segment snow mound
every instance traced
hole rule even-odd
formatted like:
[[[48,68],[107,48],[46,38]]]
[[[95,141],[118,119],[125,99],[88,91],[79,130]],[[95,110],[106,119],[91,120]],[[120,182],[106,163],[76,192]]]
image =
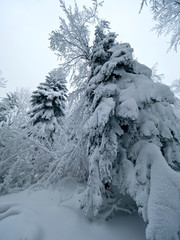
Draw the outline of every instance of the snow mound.
[[[168,165],[161,152],[159,148],[155,145],[151,143],[147,143],[144,141],[139,141],[134,147],[135,152],[136,150],[137,157],[135,169],[134,168],[135,172],[132,171],[132,177],[134,174],[134,181],[130,180],[132,185],[129,189],[131,195],[135,200],[139,210],[139,214],[143,217],[144,221],[148,223],[146,231],[146,236],[147,240],[179,240],[180,222],[180,173],[175,171]]]

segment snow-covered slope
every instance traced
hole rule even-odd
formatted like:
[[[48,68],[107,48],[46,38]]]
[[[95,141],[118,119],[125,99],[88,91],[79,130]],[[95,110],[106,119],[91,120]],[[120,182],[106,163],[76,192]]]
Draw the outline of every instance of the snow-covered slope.
[[[76,185],[71,182],[66,184],[61,193],[57,190],[50,189],[34,191],[28,190],[3,196],[0,197],[0,239],[3,240],[97,240],[141,240],[145,240],[145,226],[141,219],[136,215],[129,215],[122,212],[109,221],[99,220],[101,219],[92,222],[85,218],[85,217],[79,208],[79,196]]]

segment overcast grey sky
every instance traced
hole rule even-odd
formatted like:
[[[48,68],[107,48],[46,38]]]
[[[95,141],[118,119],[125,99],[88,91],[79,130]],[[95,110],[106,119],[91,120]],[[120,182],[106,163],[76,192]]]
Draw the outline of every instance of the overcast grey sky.
[[[54,68],[58,66],[57,58],[49,48],[49,35],[51,31],[57,29],[59,25],[58,18],[61,14],[58,0],[0,0],[0,69],[7,81],[7,85],[6,89],[0,88],[0,97],[4,96],[5,92],[14,91],[18,88],[25,87],[34,90],[40,82],[44,81],[47,74]],[[158,72],[165,74],[164,83],[169,84],[174,80],[180,78],[180,48],[178,54],[171,50],[167,53],[169,37],[157,37],[156,33],[151,30],[154,25],[149,9],[145,7],[140,15],[139,12],[141,0],[105,0],[104,5],[98,13],[112,24],[110,24],[112,30],[119,34],[118,40],[124,42],[129,42],[134,49],[134,56],[142,63],[151,68],[158,61]],[[91,0],[77,0],[77,3],[91,4]],[[67,3],[73,4],[74,0],[66,0]]]

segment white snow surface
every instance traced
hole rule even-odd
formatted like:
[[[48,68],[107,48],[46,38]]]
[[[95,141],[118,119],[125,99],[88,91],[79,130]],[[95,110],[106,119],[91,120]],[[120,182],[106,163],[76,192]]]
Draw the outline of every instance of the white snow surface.
[[[129,215],[122,212],[108,221],[100,219],[93,221],[89,221],[83,214],[79,207],[80,190],[76,190],[81,188],[71,181],[67,181],[65,186],[61,191],[50,188],[45,190],[27,190],[17,193],[5,195],[0,197],[0,239],[3,240],[104,240],[108,239],[115,240],[145,240],[145,225],[141,219],[136,215]]]

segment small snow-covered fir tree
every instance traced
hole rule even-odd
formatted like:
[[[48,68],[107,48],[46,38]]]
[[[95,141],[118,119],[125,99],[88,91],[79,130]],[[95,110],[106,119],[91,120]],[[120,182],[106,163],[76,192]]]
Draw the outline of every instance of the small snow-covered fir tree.
[[[50,142],[53,142],[54,134],[57,130],[59,126],[60,120],[64,115],[65,113],[65,103],[67,95],[67,92],[65,76],[61,68],[57,69],[55,69],[48,74],[50,75],[46,77],[46,81],[44,83],[40,83],[37,90],[33,92],[31,101],[32,107],[31,111],[30,112],[30,116],[32,124],[37,126],[38,129],[41,129],[42,133]]]
[[[148,224],[146,235],[148,240],[174,239],[178,239],[178,232],[180,228],[180,211],[179,200],[180,188],[179,183],[180,177],[176,171],[180,169],[180,137],[179,122],[173,110],[174,96],[168,87],[161,83],[156,83],[151,79],[152,71],[147,67],[134,60],[132,56],[133,50],[128,43],[124,43],[120,44],[115,41],[116,34],[109,32],[107,22],[103,22],[96,29],[96,35],[94,43],[91,61],[91,71],[84,100],[85,111],[83,119],[82,138],[86,147],[87,155],[85,159],[89,165],[87,186],[82,199],[81,205],[87,215],[93,217],[100,213],[110,213],[114,210],[122,207],[121,203],[127,200],[120,200],[128,194],[135,200],[139,213]],[[168,193],[173,195],[173,204],[168,201],[163,202],[163,198],[167,198]],[[163,213],[168,207],[167,216]],[[158,176],[162,173],[162,177]],[[169,221],[168,216],[171,216]]]

